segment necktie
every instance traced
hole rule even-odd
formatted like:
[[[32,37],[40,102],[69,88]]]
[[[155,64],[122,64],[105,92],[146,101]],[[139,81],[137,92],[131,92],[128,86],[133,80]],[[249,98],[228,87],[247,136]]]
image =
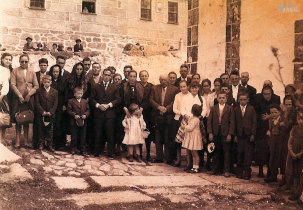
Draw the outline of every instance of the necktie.
[[[164,106],[164,102],[165,98],[166,90],[165,88],[162,88],[161,101],[161,105]]]
[[[224,110],[219,108],[219,124],[221,124],[222,115],[223,111]]]
[[[241,106],[242,117],[244,117],[245,113],[245,107],[243,106]]]
[[[109,83],[104,83],[105,91],[107,88],[107,84]]]

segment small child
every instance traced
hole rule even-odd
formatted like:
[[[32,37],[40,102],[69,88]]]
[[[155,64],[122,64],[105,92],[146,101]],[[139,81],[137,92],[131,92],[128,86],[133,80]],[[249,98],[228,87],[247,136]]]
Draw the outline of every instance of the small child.
[[[251,178],[251,167],[253,151],[253,144],[256,133],[257,122],[255,109],[250,105],[248,104],[249,100],[249,96],[248,92],[243,92],[239,92],[238,97],[239,106],[236,106],[234,110],[235,112],[235,121],[236,135],[233,140],[238,143],[237,150],[237,165],[238,169],[237,172],[237,178],[242,178],[247,180]]]
[[[289,198],[289,200],[299,200],[302,193],[303,183],[302,168],[303,170],[303,112],[298,112],[297,115],[297,125],[294,126],[291,131],[290,136],[288,143],[288,148],[287,167],[287,171],[290,172],[289,175],[290,180],[293,182],[293,187],[292,194]],[[300,182],[300,178],[301,176],[301,180]]]
[[[122,143],[127,145],[128,154],[126,158],[130,161],[128,162],[133,162],[133,158],[134,158],[139,162],[143,161],[142,160],[140,156],[140,151],[139,144],[143,144],[145,143],[143,135],[143,131],[144,131],[146,127],[146,123],[145,123],[143,118],[142,111],[137,104],[131,103],[128,110],[125,108],[126,115],[123,121],[122,120],[122,124],[125,129],[125,135]],[[134,149],[136,154],[135,156],[133,155],[134,151]]]
[[[83,50],[83,45],[81,43],[81,39],[76,39],[76,44],[74,46],[74,52],[82,52]]]
[[[212,174],[219,174],[224,167],[224,175],[226,178],[230,177],[231,160],[230,151],[231,138],[234,133],[235,126],[234,111],[232,107],[226,103],[227,101],[227,93],[223,91],[218,93],[217,97],[219,104],[212,107],[208,118],[207,125],[207,131],[209,134],[209,140],[210,142],[214,141],[215,149],[213,155],[212,170]]]
[[[79,149],[80,147],[80,152],[83,156],[87,156],[86,145],[86,120],[90,113],[88,102],[87,100],[82,98],[83,94],[83,90],[81,87],[78,87],[74,88],[74,98],[68,100],[68,105],[67,110],[68,114],[72,116],[70,123],[71,129],[71,152],[72,154],[79,153],[78,147]]]
[[[264,181],[268,183],[273,182],[277,182],[278,169],[279,167],[280,161],[283,142],[283,138],[282,131],[284,129],[285,125],[284,119],[283,112],[280,106],[276,104],[273,104],[269,106],[271,118],[269,121],[269,129],[266,134],[269,138],[268,142],[270,154],[269,161],[269,168],[271,172],[270,176],[269,177],[264,179]]]
[[[224,83],[222,85],[221,83],[220,91],[225,92],[226,94],[227,99],[226,104],[230,105],[231,106],[235,105],[236,101],[235,103],[234,97],[233,99],[230,89],[230,86],[228,84]],[[218,99],[215,99],[214,102],[215,105],[218,104]]]
[[[183,141],[182,142],[182,147],[186,148],[187,150],[187,155],[192,155],[193,159],[193,168],[189,171],[187,172],[192,173],[198,173],[199,171],[200,158],[198,152],[198,151],[203,149],[202,134],[201,135],[200,125],[200,121],[199,117],[200,117],[202,112],[202,108],[200,105],[194,104],[192,107],[191,113],[194,115],[188,119],[188,124],[186,125],[182,124],[181,127],[185,132],[185,136]]]
[[[35,97],[36,103],[36,107],[38,111],[38,123],[39,133],[38,131],[39,139],[39,149],[42,150],[45,144],[46,145],[47,145],[50,151],[54,152],[53,145],[53,126],[55,117],[55,113],[57,108],[58,102],[58,91],[51,87],[50,86],[52,83],[52,79],[50,75],[45,75],[42,80],[43,86],[38,89],[36,94]]]

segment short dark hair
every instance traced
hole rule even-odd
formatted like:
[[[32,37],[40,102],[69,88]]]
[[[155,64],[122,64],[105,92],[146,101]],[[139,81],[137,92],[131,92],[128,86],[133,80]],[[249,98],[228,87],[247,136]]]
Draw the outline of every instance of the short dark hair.
[[[78,86],[74,88],[73,92],[76,93],[78,91],[83,91],[83,88]]]
[[[202,111],[202,107],[200,105],[196,104],[195,103],[192,107],[191,111],[193,115],[197,117],[201,116]]]
[[[82,62],[84,63],[86,61],[90,61],[92,60],[88,57],[84,57],[86,58],[83,58]]]
[[[111,70],[112,74],[116,72],[116,69],[114,66],[108,66],[107,68]],[[115,72],[113,72],[114,70]]]
[[[94,62],[92,65],[92,66],[97,65],[99,65],[101,69],[101,64],[97,62]]]
[[[130,114],[133,114],[139,107],[137,104],[133,103],[131,104],[130,104],[128,109]]]
[[[218,95],[222,94],[221,95],[223,94],[226,95],[227,98],[227,93],[223,91],[220,91],[216,94]]]
[[[46,58],[43,58],[39,59],[38,63],[39,61],[39,65],[42,63],[46,63],[48,66],[48,60]]]
[[[288,88],[292,89],[293,92],[296,92],[296,89],[294,85],[290,84],[289,84],[285,86],[285,92],[287,88],[288,90]]]
[[[273,94],[273,90],[271,86],[264,86],[262,89],[261,93],[265,92],[263,91],[266,90],[271,90],[272,95]]]
[[[239,91],[238,95],[238,99],[240,96],[245,96],[249,98],[249,93],[247,91],[243,90],[241,91]]]
[[[190,87],[191,88],[198,87],[199,89],[199,83],[197,82],[191,82]]]
[[[181,80],[179,83],[179,87],[180,85],[180,84],[185,83],[186,85],[186,87],[187,85],[188,87],[187,82],[186,80]]]
[[[55,46],[53,45],[58,46],[57,43],[53,43],[52,46]]]
[[[170,74],[174,74],[177,78],[177,76],[176,72],[172,71],[168,73],[168,77]]]
[[[204,79],[203,81],[202,79],[201,85],[202,83],[202,87],[205,82],[207,82],[210,87],[211,85],[211,81],[208,79]]]
[[[225,72],[226,73],[222,73],[220,76],[220,78],[225,75],[230,76],[229,74]]]
[[[129,69],[133,70],[133,67],[131,65],[128,65],[124,66],[123,70],[125,71],[126,68],[131,68]]]
[[[240,76],[239,73],[239,71],[234,70],[229,74],[232,75]]]
[[[21,55],[20,54],[19,61],[20,61],[22,57],[27,57],[29,61],[29,55],[25,53]]]
[[[122,79],[122,75],[118,73],[116,73],[115,75],[114,73],[113,79],[115,79],[115,77],[120,76]]]
[[[63,59],[65,62],[66,58],[64,56],[58,55],[60,56],[57,56],[56,60],[61,59]]]
[[[224,87],[228,87],[230,90],[230,85],[226,83],[222,83],[220,88]]]
[[[135,73],[137,78],[137,72],[134,70],[130,70],[132,71],[128,72],[128,77],[131,73]]]
[[[197,77],[198,75],[200,80],[201,77],[199,73],[196,73],[192,75],[192,78],[197,75]]]
[[[270,104],[269,109],[276,109],[280,112],[282,112],[282,110],[280,106],[280,105],[273,103],[275,104]]]
[[[218,82],[221,84],[223,83],[221,78],[217,78],[214,80],[214,85],[217,81]]]
[[[146,72],[148,75],[149,77],[149,74],[147,70],[142,70],[139,72],[139,76],[141,76],[141,73]]]
[[[108,72],[112,73],[111,69],[107,68],[106,67],[103,71],[103,75],[105,71],[110,71]]]
[[[180,69],[183,68],[189,69],[188,65],[186,64],[182,64],[180,67]]]
[[[52,81],[52,77],[49,75],[44,75],[42,79],[42,81],[47,80],[48,80]]]

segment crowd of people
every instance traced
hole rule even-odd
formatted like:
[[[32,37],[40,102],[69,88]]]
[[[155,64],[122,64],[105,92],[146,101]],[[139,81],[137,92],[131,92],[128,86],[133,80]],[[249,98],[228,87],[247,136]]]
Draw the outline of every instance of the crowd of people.
[[[16,122],[16,137],[14,148],[20,148],[21,144],[20,136],[22,127],[24,131],[24,146],[41,150],[46,149],[51,151],[65,149],[68,141],[71,154],[92,155],[97,157],[105,153],[111,159],[121,156],[123,151],[127,151],[126,158],[130,161],[164,163],[177,167],[181,167],[181,152],[182,148],[187,150],[185,171],[192,173],[205,172],[215,175],[222,174],[228,178],[233,172],[239,179],[251,179],[251,166],[253,162],[259,167],[258,177],[264,178],[265,182],[277,182],[278,172],[282,174],[281,186],[293,187],[292,200],[299,199],[303,185],[302,173],[303,165],[303,97],[302,87],[297,88],[293,85],[286,85],[285,94],[281,104],[280,97],[274,93],[272,82],[265,79],[261,93],[257,93],[256,89],[249,84],[249,73],[234,71],[222,74],[212,82],[208,79],[201,80],[200,74],[196,73],[190,76],[187,64],[180,65],[180,77],[174,72],[159,75],[159,84],[148,83],[149,73],[146,69],[137,73],[130,64],[124,67],[123,76],[117,73],[115,68],[111,66],[102,70],[100,63],[93,62],[87,57],[73,66],[71,72],[65,69],[65,57],[57,56],[55,64],[48,69],[48,60],[42,57],[39,62],[40,71],[35,72],[29,68],[29,56],[23,53],[19,59],[20,67],[12,68],[12,55],[4,52],[1,57],[1,68],[0,95],[2,113],[10,113],[10,125],[0,124],[1,130],[0,140],[4,138],[6,128]],[[152,158],[149,151],[153,141],[156,147],[156,157]],[[33,138],[29,137],[29,123],[33,123]],[[142,158],[142,147],[145,143],[146,156]],[[263,172],[263,166],[267,166],[266,178]]]
[[[68,47],[65,49],[64,50],[64,46],[62,43],[56,44],[58,43],[53,43],[51,49],[49,49],[47,44],[46,42],[43,46],[42,43],[35,43],[35,46],[32,41],[33,40],[31,37],[27,37],[26,39],[26,43],[24,45],[23,50],[24,52],[31,51],[41,51],[60,52],[64,51],[69,52],[83,52],[84,50],[81,39],[76,39],[75,41],[76,43],[72,49],[72,47]]]

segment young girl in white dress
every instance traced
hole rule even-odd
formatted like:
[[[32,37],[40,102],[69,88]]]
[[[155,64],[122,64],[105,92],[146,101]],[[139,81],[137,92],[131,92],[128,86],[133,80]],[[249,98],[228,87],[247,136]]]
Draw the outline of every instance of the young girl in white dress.
[[[202,109],[200,105],[194,104],[191,111],[193,116],[189,117],[188,124],[186,125],[182,125],[185,131],[185,135],[184,139],[182,143],[182,147],[186,148],[187,150],[191,152],[193,159],[193,168],[188,172],[193,173],[198,173],[199,171],[199,164],[200,160],[199,156],[198,151],[203,149],[202,136],[200,128],[200,121],[199,117],[201,116]]]
[[[141,162],[140,152],[139,145],[145,143],[143,135],[143,132],[146,128],[146,124],[143,118],[142,111],[137,104],[130,104],[129,109],[124,109],[126,113],[126,115],[123,121],[122,122],[123,128],[124,126],[125,135],[122,143],[127,145],[128,155],[127,154],[127,159],[131,162],[133,162],[133,158],[134,158],[139,162]],[[134,151],[135,150],[136,155],[133,155]]]

